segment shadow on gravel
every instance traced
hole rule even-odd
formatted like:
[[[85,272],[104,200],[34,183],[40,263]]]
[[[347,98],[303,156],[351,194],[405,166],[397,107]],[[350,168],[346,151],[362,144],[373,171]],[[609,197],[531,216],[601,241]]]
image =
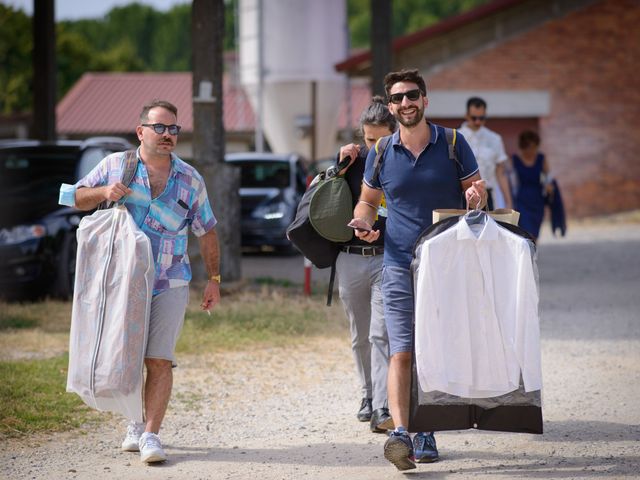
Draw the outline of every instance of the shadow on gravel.
[[[358,467],[370,466],[374,461],[384,467],[388,464],[382,457],[381,448],[363,449],[361,444],[347,443],[320,443],[288,448],[284,447],[272,449],[266,448],[218,448],[184,447],[167,445],[170,455],[171,464],[195,461],[253,463],[337,467],[347,465]],[[373,456],[374,451],[381,454]]]
[[[609,453],[594,455],[592,450],[583,455],[574,457],[544,453],[533,453],[521,450],[497,451],[483,451],[468,449],[450,449],[443,445],[441,449],[441,461],[434,465],[422,464],[417,469],[406,473],[412,478],[441,479],[453,473],[468,478],[473,475],[489,476],[493,475],[508,478],[568,478],[582,477],[633,478],[636,474],[630,474],[630,466],[639,464],[640,456],[613,456]],[[279,465],[300,465],[300,472],[308,471],[308,467],[368,467],[388,469],[389,479],[399,475],[380,455],[372,455],[374,448],[364,448],[361,444],[328,443],[324,444],[311,444],[300,447],[272,449],[170,447],[170,461],[155,468],[176,466],[182,463],[196,462],[215,470],[215,465],[219,462],[221,470],[228,471],[227,463],[263,465],[277,470]],[[599,441],[606,442],[638,439],[637,435],[624,433],[624,425],[601,422],[586,422],[593,434],[579,438],[568,438],[561,432],[572,427],[575,422],[559,422],[550,430],[558,432],[544,435],[546,441]],[[596,435],[598,429],[603,429],[602,435]]]
[[[527,456],[517,460],[511,455],[502,454],[490,455],[483,452],[480,456],[485,457],[487,461],[496,461],[496,466],[487,466],[486,463],[477,467],[465,468],[452,468],[447,472],[461,475],[465,478],[470,478],[475,475],[482,477],[502,476],[506,479],[519,478],[553,479],[598,478],[638,478],[636,472],[631,472],[630,466],[638,464],[640,457],[629,456],[624,459],[626,466],[620,466],[620,458],[612,458],[586,455],[582,457],[565,457]],[[426,473],[415,478],[439,478]],[[466,459],[476,459],[476,452],[469,452]],[[518,461],[517,465],[500,463]]]
[[[534,437],[539,440],[554,442],[560,441],[565,442],[601,442],[605,443],[619,441],[640,441],[640,425],[634,425],[597,421],[544,421],[544,427],[545,431],[543,435]]]

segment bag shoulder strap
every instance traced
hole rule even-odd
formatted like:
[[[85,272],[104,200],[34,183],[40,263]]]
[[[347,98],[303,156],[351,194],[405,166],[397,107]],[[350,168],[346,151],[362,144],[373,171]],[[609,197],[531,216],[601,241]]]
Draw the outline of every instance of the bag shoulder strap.
[[[374,171],[372,179],[373,182],[376,182],[378,178],[381,169],[384,151],[385,151],[388,144],[391,139],[392,135],[379,138],[376,143],[374,149],[375,147],[376,155],[374,161]]]
[[[127,150],[125,153],[125,164],[121,178],[121,183],[127,187],[129,186],[135,175],[137,168],[138,161],[136,153],[136,150]]]
[[[464,168],[458,159],[457,154],[455,147],[457,138],[457,130],[445,127],[444,126],[445,136],[447,141],[448,147],[448,153],[449,159],[455,162],[459,177],[463,177]]]
[[[123,171],[121,177],[121,182],[125,187],[129,186],[135,175],[137,168],[138,161],[137,157],[136,150],[126,150],[125,153],[124,166]],[[115,202],[111,201],[104,201],[98,205],[98,209],[106,209],[114,207]]]
[[[326,306],[331,306],[332,302],[333,291],[335,279],[336,265],[337,257],[335,258],[331,266],[330,278],[328,288],[327,297],[327,301]]]

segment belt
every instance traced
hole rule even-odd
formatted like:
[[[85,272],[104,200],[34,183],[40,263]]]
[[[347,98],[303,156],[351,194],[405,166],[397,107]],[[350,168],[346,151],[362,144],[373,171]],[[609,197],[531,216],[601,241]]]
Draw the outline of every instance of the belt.
[[[374,256],[378,255],[383,254],[384,250],[383,246],[342,246],[341,249],[343,252],[365,256]]]

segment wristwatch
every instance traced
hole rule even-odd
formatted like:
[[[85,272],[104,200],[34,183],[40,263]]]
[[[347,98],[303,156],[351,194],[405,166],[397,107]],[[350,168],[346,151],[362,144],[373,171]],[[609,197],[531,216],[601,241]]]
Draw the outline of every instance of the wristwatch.
[[[221,278],[220,274],[216,274],[218,275],[214,275],[209,278],[209,281],[214,281],[218,283],[219,285],[221,282]]]

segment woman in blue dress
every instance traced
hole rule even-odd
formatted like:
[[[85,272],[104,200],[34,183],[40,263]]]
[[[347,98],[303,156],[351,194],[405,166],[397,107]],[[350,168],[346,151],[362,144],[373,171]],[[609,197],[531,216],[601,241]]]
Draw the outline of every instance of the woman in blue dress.
[[[519,225],[533,236],[537,241],[544,216],[545,202],[545,196],[552,193],[551,178],[549,171],[549,167],[544,155],[539,150],[540,139],[537,133],[532,131],[523,131],[519,137],[519,144],[520,154],[512,155],[512,162],[515,175],[515,187],[514,197],[515,209],[520,212]]]

